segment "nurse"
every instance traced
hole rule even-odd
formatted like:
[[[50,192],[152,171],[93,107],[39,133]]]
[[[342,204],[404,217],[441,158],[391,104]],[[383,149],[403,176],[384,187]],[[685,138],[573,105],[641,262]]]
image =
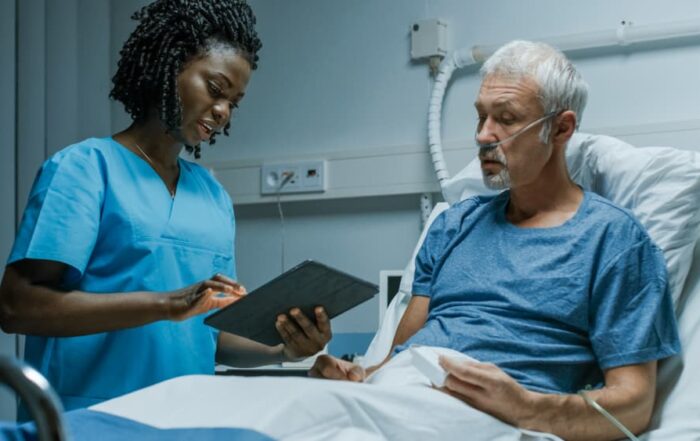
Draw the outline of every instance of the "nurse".
[[[243,98],[252,71],[256,68],[261,43],[255,31],[255,16],[244,0],[158,0],[133,15],[140,22],[123,47],[110,96],[122,103],[134,122],[126,129],[107,138],[91,138],[67,147],[45,161],[37,176],[0,286],[0,324],[6,332],[27,334],[25,359],[49,379],[68,410],[91,405],[176,376],[213,373],[215,360],[231,365],[250,366],[297,359],[317,353],[332,336],[328,319],[321,307],[316,310],[315,324],[296,309],[276,322],[285,343],[272,348],[230,334],[219,333],[203,324],[203,313],[231,304],[246,292],[235,280],[234,243],[234,213],[229,195],[205,168],[179,157],[182,147],[199,159],[201,142],[212,144],[219,133],[228,134],[230,117]]]

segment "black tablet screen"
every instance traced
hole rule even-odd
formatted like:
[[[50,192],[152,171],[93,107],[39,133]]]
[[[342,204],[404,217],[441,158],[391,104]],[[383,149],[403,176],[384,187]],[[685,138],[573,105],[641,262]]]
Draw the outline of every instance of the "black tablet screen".
[[[279,314],[287,313],[294,307],[299,307],[309,319],[313,320],[315,316],[313,311],[316,306],[323,306],[330,319],[371,298],[378,292],[378,286],[314,261],[307,260],[253,291],[242,299],[216,312],[205,319],[206,324],[226,332],[239,335],[269,345],[274,345],[284,342],[275,327],[276,318]]]

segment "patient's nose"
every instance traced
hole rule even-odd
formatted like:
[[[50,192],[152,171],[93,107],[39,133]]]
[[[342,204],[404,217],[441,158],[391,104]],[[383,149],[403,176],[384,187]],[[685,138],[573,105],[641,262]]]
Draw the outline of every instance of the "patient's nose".
[[[488,144],[499,141],[496,134],[496,130],[497,126],[493,120],[489,117],[477,124],[475,138],[478,144]]]

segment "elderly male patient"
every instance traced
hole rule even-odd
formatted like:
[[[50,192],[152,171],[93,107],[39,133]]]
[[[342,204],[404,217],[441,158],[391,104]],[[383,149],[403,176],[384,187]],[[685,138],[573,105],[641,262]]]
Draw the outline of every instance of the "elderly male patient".
[[[485,363],[473,363],[441,357],[440,362],[449,374],[444,390],[476,408],[518,427],[553,433],[565,439],[598,440],[619,438],[622,434],[576,393],[590,384],[594,389],[586,393],[636,434],[647,428],[654,403],[657,361],[678,352],[680,348],[663,255],[630,212],[593,193],[584,191],[570,179],[565,162],[565,148],[577,126],[587,99],[587,86],[569,60],[560,52],[542,43],[515,41],[500,48],[481,68],[482,82],[475,105],[478,116],[476,135],[484,181],[489,188],[506,190],[494,197],[473,197],[454,205],[435,219],[417,256],[412,298],[396,333],[393,350],[383,363],[365,371],[359,366],[323,355],[309,372],[311,376],[358,381],[412,344],[450,347]]]

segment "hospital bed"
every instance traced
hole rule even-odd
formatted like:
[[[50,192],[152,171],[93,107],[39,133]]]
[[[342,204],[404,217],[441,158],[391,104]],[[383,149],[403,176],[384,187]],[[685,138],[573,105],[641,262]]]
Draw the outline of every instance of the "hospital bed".
[[[64,414],[67,430],[75,440],[95,439],[95,433],[101,433],[100,439],[134,439],[327,440],[435,439],[508,440],[558,440],[556,436],[519,430],[471,408],[452,397],[428,387],[429,382],[402,352],[367,382],[362,384],[302,378],[191,376],[176,378],[97,405],[85,410]],[[683,350],[681,355],[660,363],[656,404],[650,428],[640,439],[650,441],[677,441],[700,440],[700,326],[700,248],[696,247],[700,231],[700,158],[697,153],[664,147],[636,148],[614,138],[576,133],[567,149],[567,160],[573,179],[585,188],[596,192],[633,211],[665,254],[669,271],[670,290],[675,304]],[[382,360],[389,349],[399,320],[409,301],[413,267],[412,257],[403,277],[400,290],[392,302],[376,335],[362,361],[365,366]],[[478,162],[473,162],[446,183],[453,200],[489,192],[483,186]],[[448,205],[439,203],[431,215],[431,220]]]

